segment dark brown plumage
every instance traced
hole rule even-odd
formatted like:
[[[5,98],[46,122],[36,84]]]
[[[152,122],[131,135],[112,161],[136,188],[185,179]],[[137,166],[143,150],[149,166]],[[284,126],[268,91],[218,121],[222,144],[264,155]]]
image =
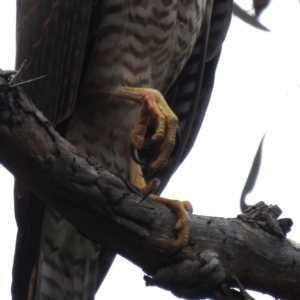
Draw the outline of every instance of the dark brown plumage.
[[[186,1],[164,0],[147,1],[131,0],[80,1],[72,0],[39,1],[19,0],[17,18],[17,69],[24,60],[28,61],[19,80],[25,80],[48,74],[46,79],[24,87],[25,92],[56,127],[59,132],[78,147],[99,159],[105,165],[124,176],[129,176],[125,153],[130,139],[130,131],[138,116],[139,106],[125,100],[115,99],[113,93],[120,87],[143,87],[156,89],[165,95],[168,104],[179,119],[179,130],[182,137],[179,149],[157,176],[162,181],[161,190],[191,149],[203,120],[213,86],[215,70],[218,62],[222,43],[226,35],[231,15],[232,1]],[[83,237],[57,213],[47,208],[20,183],[16,180],[15,193],[16,217],[19,229],[14,263],[12,292],[14,300],[29,299],[34,299],[92,299],[107,272],[115,254]],[[110,97],[92,94],[91,90],[112,93]],[[150,168],[146,166],[142,170],[146,174]],[[72,240],[71,245],[66,246],[66,240]]]

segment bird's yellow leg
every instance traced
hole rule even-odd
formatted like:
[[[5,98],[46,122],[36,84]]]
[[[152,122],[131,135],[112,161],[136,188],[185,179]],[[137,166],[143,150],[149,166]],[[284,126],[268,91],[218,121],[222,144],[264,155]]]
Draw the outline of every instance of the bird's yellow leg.
[[[134,162],[129,153],[127,157],[128,165],[129,181],[134,185],[145,195],[146,195],[155,191],[153,188],[156,183],[156,181],[160,182],[159,180],[155,178],[149,182],[147,184],[142,176],[142,173],[141,166]]]
[[[166,164],[171,154],[175,144],[176,138],[176,131],[178,127],[178,118],[172,111],[166,102],[162,94],[158,91],[154,89],[148,88],[120,87],[111,91],[103,91],[96,89],[89,89],[89,94],[105,96],[117,98],[119,99],[132,101],[141,105],[141,110],[139,118],[134,126],[131,135],[131,140],[133,144],[137,149],[141,149],[143,145],[149,118],[152,117],[156,120],[156,129],[155,134],[151,137],[155,141],[163,141],[160,149],[160,153],[156,160],[151,164],[151,168],[156,169],[162,169]]]
[[[149,197],[155,201],[161,202],[175,212],[178,217],[178,220],[174,229],[178,231],[178,236],[176,240],[171,244],[175,247],[180,247],[185,246],[188,242],[190,230],[190,218],[188,212],[192,212],[192,204],[188,201],[182,201],[167,199],[150,193]],[[144,194],[148,194],[151,190],[153,186],[155,180],[159,179],[154,179],[147,184],[142,176],[141,177],[142,172],[141,167],[133,161],[130,156],[129,161],[129,174],[130,182],[139,188]]]
[[[141,110],[139,118],[134,127],[131,134],[131,140],[133,144],[137,149],[141,149],[143,145],[149,118],[151,115],[156,121],[156,129],[155,134],[151,137],[155,141],[163,140],[160,150],[161,151],[158,157],[150,166],[154,169],[162,169],[166,164],[171,154],[175,144],[176,136],[176,132],[178,125],[178,118],[169,107],[161,93],[156,90],[148,88],[121,87],[113,91],[113,96],[118,98],[132,101],[141,105]]]

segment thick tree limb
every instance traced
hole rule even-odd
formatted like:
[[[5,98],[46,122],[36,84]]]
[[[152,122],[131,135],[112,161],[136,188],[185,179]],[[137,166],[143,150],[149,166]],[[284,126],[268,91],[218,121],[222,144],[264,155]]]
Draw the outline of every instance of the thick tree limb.
[[[146,285],[156,285],[171,291],[179,297],[192,298],[214,297],[218,299],[247,299],[241,294],[227,288],[237,286],[237,281],[233,275],[246,287],[286,299],[300,299],[300,245],[286,239],[285,234],[291,226],[291,220],[276,221],[280,211],[277,206],[269,207],[261,203],[236,219],[228,219],[191,215],[192,223],[189,244],[183,249],[174,249],[171,244],[176,236],[174,229],[177,217],[163,205],[148,199],[140,203],[143,196],[136,188],[119,176],[112,173],[98,163],[95,159],[80,152],[57,134],[50,124],[18,88],[9,85],[11,78],[9,73],[1,72],[0,77],[0,162],[12,173],[25,184],[41,199],[61,214],[87,236],[97,242],[109,247],[139,266],[150,276],[145,277]]]

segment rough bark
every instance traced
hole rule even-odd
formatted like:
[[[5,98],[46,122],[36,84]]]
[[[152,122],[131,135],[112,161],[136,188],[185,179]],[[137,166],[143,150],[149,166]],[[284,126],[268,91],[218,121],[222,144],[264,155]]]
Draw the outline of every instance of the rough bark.
[[[147,285],[155,285],[170,291],[179,297],[194,299],[209,297],[220,299],[244,299],[248,297],[227,288],[238,286],[236,278],[247,288],[263,292],[278,298],[291,299],[300,299],[300,245],[286,239],[285,235],[292,223],[290,219],[276,220],[281,210],[276,206],[268,206],[262,203],[252,207],[244,214],[232,219],[191,215],[191,231],[188,245],[182,249],[173,249],[172,244],[176,235],[174,228],[176,217],[167,207],[148,198],[140,202],[143,196],[139,190],[122,178],[103,167],[93,158],[82,153],[58,135],[49,122],[34,106],[18,87],[14,87],[11,78],[12,73],[0,71],[0,162],[14,175],[30,188],[32,192],[72,223],[84,234],[93,240],[111,248],[140,267],[149,275],[144,277]]]

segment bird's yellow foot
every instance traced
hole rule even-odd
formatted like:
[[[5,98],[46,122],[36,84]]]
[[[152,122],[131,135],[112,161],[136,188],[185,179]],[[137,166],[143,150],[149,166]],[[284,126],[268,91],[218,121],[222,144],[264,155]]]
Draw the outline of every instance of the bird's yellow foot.
[[[128,161],[130,182],[140,189],[140,191],[145,195],[142,199],[141,202],[148,196],[154,200],[162,203],[168,207],[175,212],[178,217],[178,220],[174,229],[178,231],[178,235],[177,239],[173,243],[173,247],[181,247],[185,246],[188,242],[190,230],[190,218],[188,214],[192,212],[192,204],[188,201],[184,201],[172,200],[160,197],[152,194],[158,188],[160,184],[160,180],[156,178],[146,183],[144,179],[141,175],[142,171],[140,166],[138,165],[129,157],[129,161]]]
[[[150,198],[154,200],[162,203],[168,207],[176,213],[178,217],[178,220],[175,226],[175,230],[178,231],[178,235],[177,239],[171,244],[175,247],[181,247],[185,246],[188,242],[190,231],[190,218],[188,214],[192,212],[192,206],[190,202],[188,201],[184,201],[172,200],[164,198],[154,195],[150,195]]]
[[[139,118],[134,127],[131,134],[131,138],[132,144],[138,149],[142,149],[147,129],[149,118],[152,117],[156,120],[156,129],[154,135],[152,136],[152,140],[157,141],[162,141],[159,154],[155,161],[151,163],[151,168],[156,169],[162,169],[166,164],[173,150],[176,140],[176,131],[178,127],[178,118],[169,107],[161,93],[156,90],[148,88],[142,88],[120,87],[114,93],[114,97],[118,97],[138,103],[141,105],[141,110]]]

